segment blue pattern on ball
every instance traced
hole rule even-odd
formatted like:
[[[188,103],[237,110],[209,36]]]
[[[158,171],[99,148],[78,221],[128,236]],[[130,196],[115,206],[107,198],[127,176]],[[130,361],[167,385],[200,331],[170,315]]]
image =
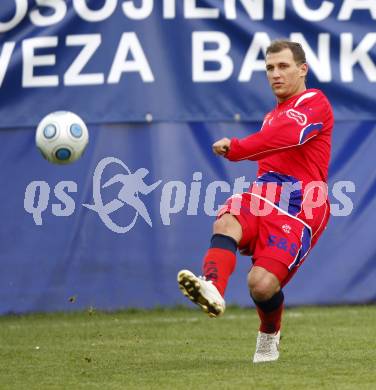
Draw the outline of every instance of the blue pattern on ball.
[[[65,148],[59,148],[55,153],[55,155],[58,160],[65,161],[69,160],[69,159],[71,156],[71,151],[69,149]]]
[[[80,125],[75,123],[70,126],[70,132],[72,136],[76,138],[80,138],[81,137],[83,133],[82,128]]]
[[[53,138],[56,134],[57,130],[55,125],[51,124],[49,124],[44,128],[43,133],[45,138],[49,139]]]

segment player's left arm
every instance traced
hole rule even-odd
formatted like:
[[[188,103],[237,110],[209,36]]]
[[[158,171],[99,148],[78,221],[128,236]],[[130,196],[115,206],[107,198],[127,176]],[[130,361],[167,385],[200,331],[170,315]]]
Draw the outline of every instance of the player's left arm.
[[[294,106],[271,121],[265,119],[262,129],[258,132],[242,139],[232,138],[227,151],[224,156],[231,161],[238,161],[247,159],[256,161],[289,148],[295,148],[300,147],[307,142],[318,135],[329,119],[330,115],[330,107],[325,97],[320,91],[305,93],[298,99]]]

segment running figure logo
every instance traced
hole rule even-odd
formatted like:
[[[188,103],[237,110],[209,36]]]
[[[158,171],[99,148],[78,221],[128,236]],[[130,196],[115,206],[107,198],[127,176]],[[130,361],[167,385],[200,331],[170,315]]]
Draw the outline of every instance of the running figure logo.
[[[150,193],[158,187],[163,180],[159,180],[149,186],[144,182],[144,178],[148,175],[149,171],[145,168],[140,168],[132,174],[129,168],[120,160],[113,157],[108,157],[101,160],[96,167],[93,178],[93,196],[94,204],[83,204],[83,206],[96,212],[107,227],[114,232],[119,233],[127,233],[135,224],[139,215],[143,218],[148,225],[152,227],[152,222],[146,206],[140,198],[138,194],[146,195]],[[110,218],[110,214],[126,205],[131,206],[135,211],[135,215],[130,224],[124,227],[118,225]],[[117,198],[104,205],[100,189],[108,187],[116,183],[121,183],[122,186],[118,194]],[[101,186],[101,179],[105,168],[111,164],[119,164],[126,172],[126,174],[117,174]]]

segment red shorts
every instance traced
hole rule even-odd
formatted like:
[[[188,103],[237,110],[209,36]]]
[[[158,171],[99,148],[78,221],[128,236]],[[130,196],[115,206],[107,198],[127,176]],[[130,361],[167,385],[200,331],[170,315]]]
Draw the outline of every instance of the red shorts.
[[[311,229],[309,226],[299,219],[287,214],[278,208],[249,193],[235,194],[227,200],[225,204],[219,211],[217,218],[220,218],[223,214],[228,213],[232,214],[239,222],[242,228],[242,238],[238,246],[241,253],[247,255],[251,255],[253,264],[264,268],[275,275],[279,280],[283,288],[299,268],[323,231],[326,225],[327,220],[320,225],[320,231],[316,232],[313,239]]]

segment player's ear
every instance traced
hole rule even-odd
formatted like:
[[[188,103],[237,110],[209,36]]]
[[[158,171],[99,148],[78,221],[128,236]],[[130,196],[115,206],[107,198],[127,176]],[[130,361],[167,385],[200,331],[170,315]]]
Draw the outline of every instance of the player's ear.
[[[302,77],[306,77],[308,72],[308,65],[307,63],[304,63],[300,64],[300,74]]]

